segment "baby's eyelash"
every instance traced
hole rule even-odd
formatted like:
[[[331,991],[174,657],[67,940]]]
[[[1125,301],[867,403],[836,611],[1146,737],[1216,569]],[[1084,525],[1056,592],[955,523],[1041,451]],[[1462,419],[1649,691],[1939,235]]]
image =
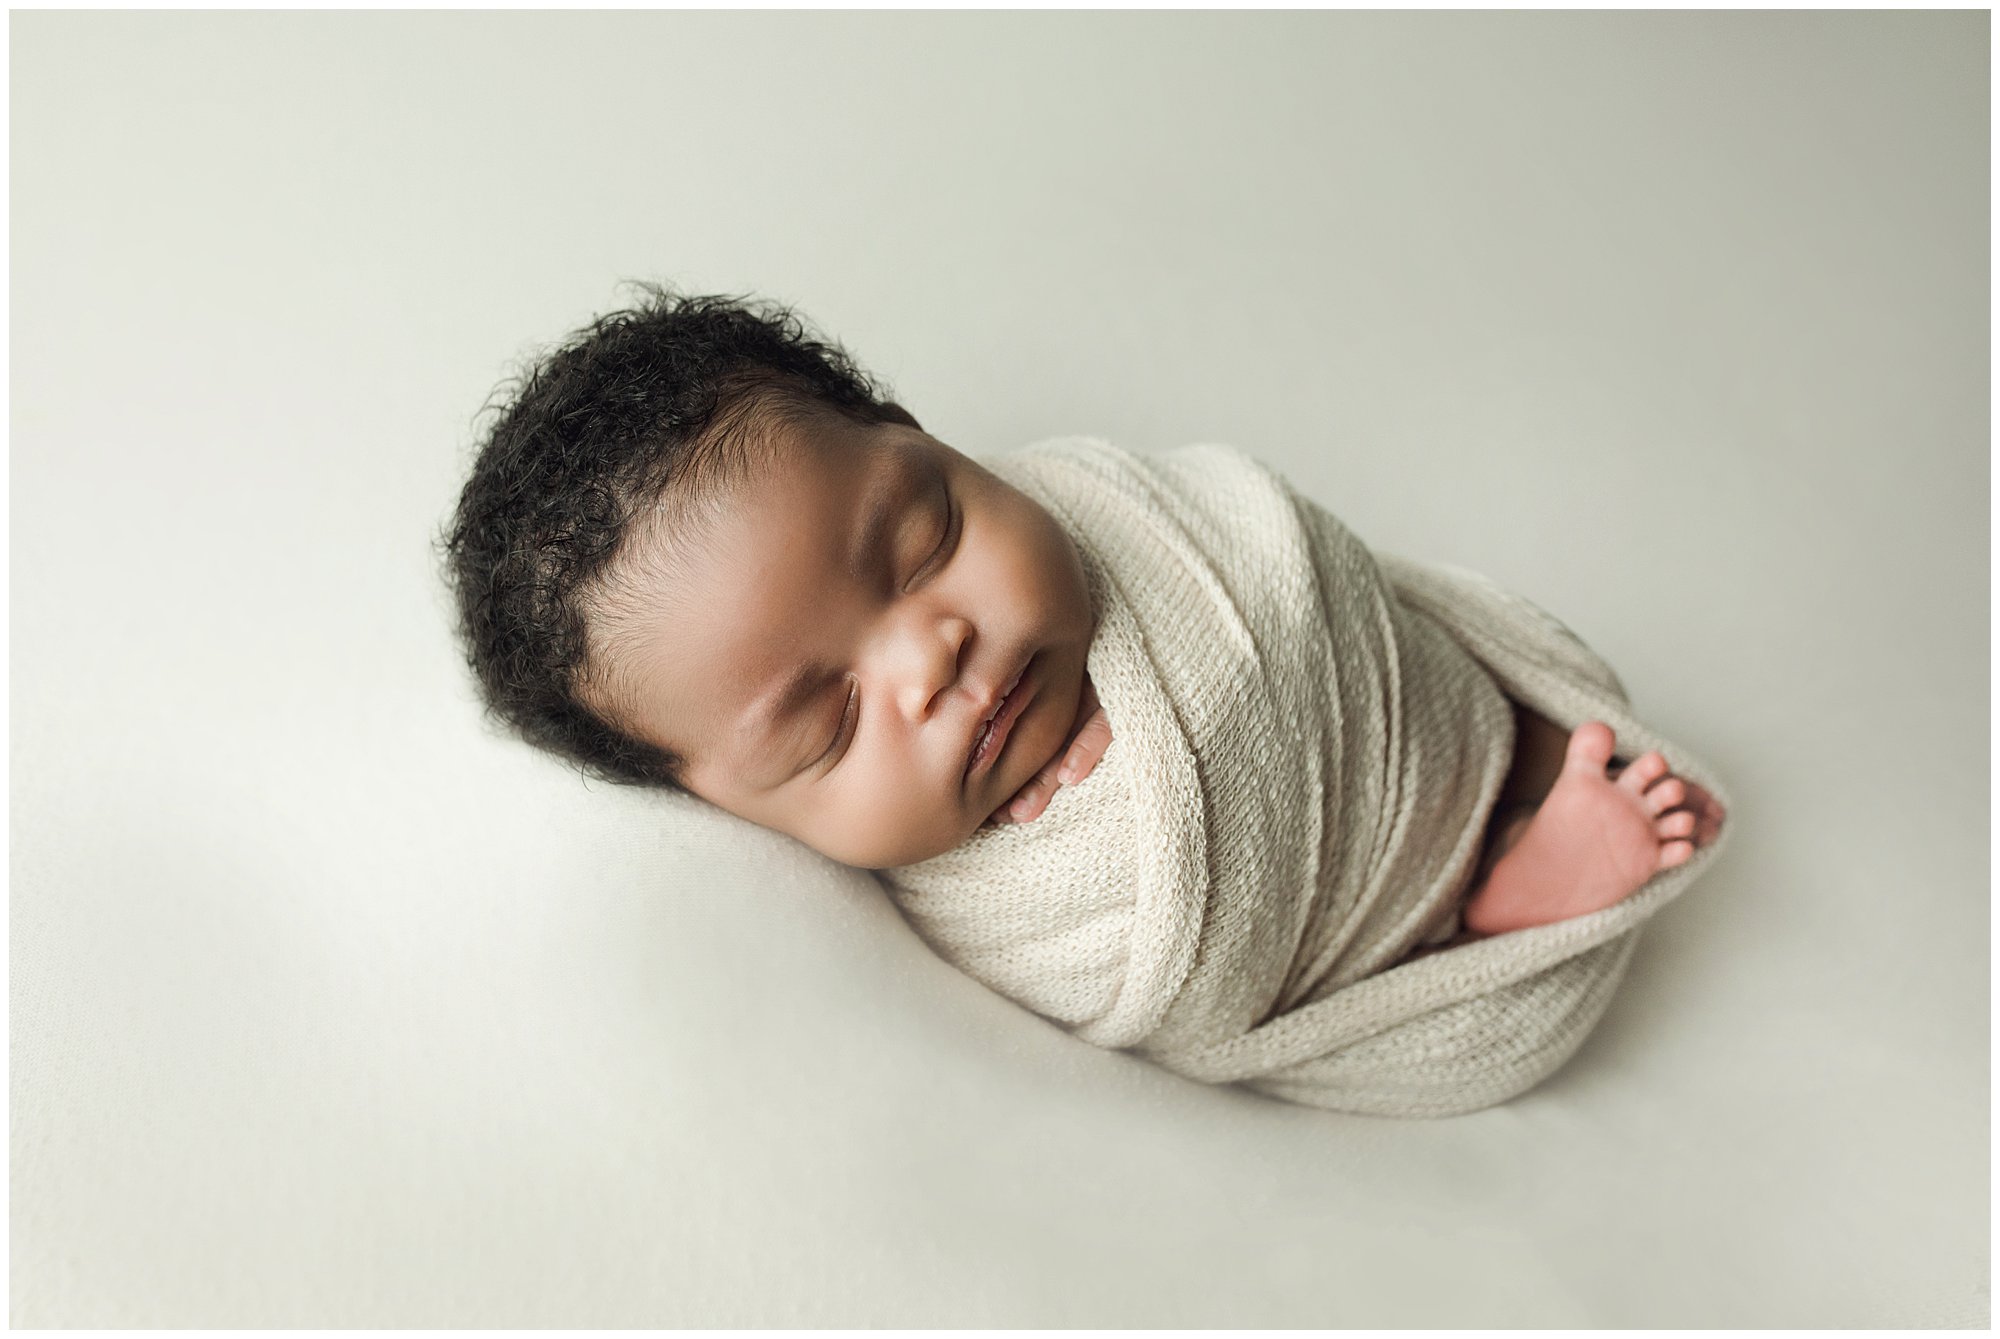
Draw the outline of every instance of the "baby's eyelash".
[[[819,762],[829,765],[837,760],[835,754],[847,734],[848,723],[854,714],[858,698],[858,687],[851,686],[848,702],[834,736],[826,750],[820,757]]]
[[[937,546],[905,587],[905,591],[916,585],[919,579],[934,571],[952,543],[959,519],[948,485],[944,489],[946,508],[945,527]]]
[[[954,501],[949,482],[945,481],[942,488],[946,509],[946,517],[944,531],[936,547],[916,574],[920,577],[933,570],[941,558],[946,556],[959,529],[960,515]],[[816,760],[815,765],[827,770],[838,764],[842,742],[849,737],[849,725],[858,710],[858,685],[852,685],[845,710],[832,740],[823,754]],[[914,585],[917,580],[914,576],[910,584]]]

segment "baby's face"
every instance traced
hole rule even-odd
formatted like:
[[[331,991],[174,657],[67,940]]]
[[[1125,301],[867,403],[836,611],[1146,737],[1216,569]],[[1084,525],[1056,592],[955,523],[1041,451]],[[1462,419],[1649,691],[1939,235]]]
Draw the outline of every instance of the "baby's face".
[[[1067,742],[1078,708],[1095,620],[1075,546],[1044,508],[968,458],[913,426],[839,423],[778,430],[777,459],[728,494],[715,521],[688,535],[639,534],[610,581],[638,615],[592,641],[605,666],[603,705],[643,738],[684,755],[689,790],[730,812],[793,837],[844,864],[878,869],[915,863],[960,845]],[[985,719],[1024,663],[1027,669],[1008,701],[1011,730],[968,767]]]

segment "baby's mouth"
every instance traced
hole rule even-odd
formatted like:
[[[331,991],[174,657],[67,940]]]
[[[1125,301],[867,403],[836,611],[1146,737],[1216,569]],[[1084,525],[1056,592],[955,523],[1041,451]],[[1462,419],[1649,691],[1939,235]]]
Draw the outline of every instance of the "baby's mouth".
[[[989,769],[1011,735],[1012,727],[1018,720],[1032,694],[1028,689],[1029,672],[1035,660],[1032,655],[1018,674],[992,715],[975,736],[969,754],[964,779],[969,782],[974,775]]]

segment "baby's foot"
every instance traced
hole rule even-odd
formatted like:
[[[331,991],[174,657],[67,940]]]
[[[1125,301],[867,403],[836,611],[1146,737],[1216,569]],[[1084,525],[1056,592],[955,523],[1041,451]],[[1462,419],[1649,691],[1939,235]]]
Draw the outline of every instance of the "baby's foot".
[[[1579,726],[1570,737],[1562,771],[1537,812],[1464,909],[1464,926],[1475,934],[1490,935],[1584,915],[1616,903],[1643,885],[1656,871],[1682,864],[1717,835],[1725,815],[1723,807],[1704,788],[1672,775],[1662,754],[1650,751],[1614,776],[1610,770],[1616,735],[1605,723],[1592,721]]]

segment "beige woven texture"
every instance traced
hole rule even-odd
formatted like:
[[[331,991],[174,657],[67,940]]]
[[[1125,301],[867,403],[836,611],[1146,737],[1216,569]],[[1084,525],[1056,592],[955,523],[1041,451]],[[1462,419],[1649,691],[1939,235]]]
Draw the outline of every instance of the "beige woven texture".
[[[1511,697],[1567,728],[1594,718],[1614,727],[1621,759],[1659,748],[1675,771],[1730,802],[1706,765],[1636,721],[1614,672],[1555,618],[1471,571],[1374,554],[1331,515],[1245,452],[1205,444],[1145,458],[1092,438],[1060,438],[992,459],[987,466],[1047,507],[1078,544],[1099,622],[1087,664],[1115,733],[1099,767],[1031,824],[992,827],[932,861],[883,872],[892,898],[919,935],[941,956],[986,985],[1094,1045],[1131,1050],[1195,1080],[1246,1085],[1300,1103],[1389,1117],[1458,1115],[1509,1099],[1546,1077],[1574,1052],[1609,1003],[1644,922],[1701,876],[1725,844],[1720,839],[1609,909],[1404,960],[1413,949],[1451,937],[1513,749]]]

